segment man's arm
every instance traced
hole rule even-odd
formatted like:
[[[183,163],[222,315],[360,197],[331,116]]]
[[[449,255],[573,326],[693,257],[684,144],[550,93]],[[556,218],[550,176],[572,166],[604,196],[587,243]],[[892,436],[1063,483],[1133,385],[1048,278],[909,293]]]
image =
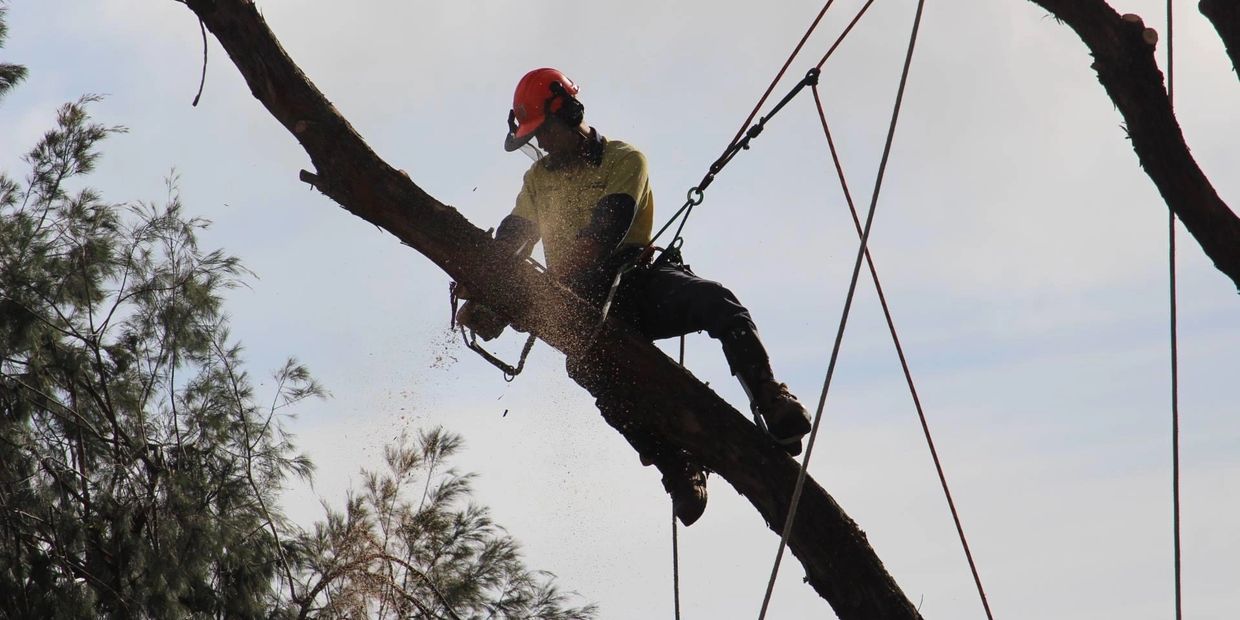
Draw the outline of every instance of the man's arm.
[[[645,157],[639,151],[631,150],[614,163],[608,175],[604,195],[595,206],[590,223],[577,236],[578,246],[574,262],[578,270],[591,268],[611,257],[628,236],[637,216],[639,199],[649,194],[649,184],[647,163]]]
[[[513,212],[501,221],[495,232],[495,239],[509,248],[513,260],[520,260],[530,255],[534,246],[541,237],[540,230],[536,220],[537,212],[533,202],[528,173],[518,198]],[[466,301],[456,315],[456,320],[462,325],[473,330],[479,336],[488,341],[498,337],[509,324],[509,320],[477,302],[470,300],[468,292],[458,288],[458,296]]]
[[[600,199],[596,205],[590,223],[577,234],[571,251],[567,257],[564,273],[570,279],[575,279],[583,276],[588,277],[593,270],[600,267],[615,251],[627,235],[635,216],[635,200],[627,194],[609,194]]]
[[[578,234],[578,239],[587,239],[593,242],[608,255],[625,239],[636,215],[636,201],[633,196],[622,193],[614,193],[602,197],[595,207],[590,224]]]
[[[535,222],[515,213],[507,216],[500,223],[495,234],[495,239],[510,248],[514,258],[524,258],[530,255],[534,246],[538,242],[540,235],[539,227]]]

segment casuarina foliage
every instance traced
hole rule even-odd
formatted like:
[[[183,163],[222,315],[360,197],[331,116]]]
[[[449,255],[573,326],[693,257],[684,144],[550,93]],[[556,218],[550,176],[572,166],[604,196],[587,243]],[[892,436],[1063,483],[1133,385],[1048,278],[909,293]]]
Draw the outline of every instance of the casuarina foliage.
[[[471,475],[463,475],[450,466],[448,460],[461,448],[461,437],[434,428],[386,447],[384,471],[363,471],[361,490],[351,493],[342,512],[328,510],[328,518],[302,539],[309,558],[304,579],[312,594],[303,598],[302,610],[314,609],[329,617],[490,619],[503,620],[527,619],[576,620],[595,617],[595,606],[568,607],[568,596],[558,590],[549,574],[525,568],[515,541],[491,519],[488,510],[471,502]]]
[[[240,361],[240,346],[230,341],[220,293],[236,283],[243,269],[233,256],[200,250],[195,235],[207,223],[184,215],[173,181],[163,204],[113,205],[79,182],[93,168],[101,139],[122,130],[93,123],[86,110],[89,98],[61,107],[55,127],[23,158],[31,169],[23,183],[0,175],[0,568],[0,614],[9,617],[119,617],[260,616],[273,608],[294,575],[285,546],[291,530],[275,502],[285,478],[310,474],[310,461],[296,455],[276,416],[283,407],[322,391],[303,368],[290,360],[276,375],[274,404],[262,406]]]
[[[297,527],[281,510],[278,497],[288,481],[311,474],[311,462],[297,453],[281,422],[290,405],[325,393],[304,368],[292,359],[276,372],[269,392],[259,393],[243,365],[240,345],[230,338],[221,296],[247,273],[235,257],[199,247],[198,234],[209,223],[184,213],[174,176],[159,203],[112,204],[84,185],[106,138],[125,130],[93,122],[88,112],[93,96],[60,107],[55,124],[22,159],[29,169],[19,180],[0,172],[0,618],[291,618],[296,617],[587,618],[593,608],[568,608],[549,576],[525,569],[512,539],[490,520],[486,510],[470,503],[469,479],[446,465],[461,439],[436,430],[388,450],[390,474],[367,474],[365,490],[309,532]],[[0,64],[0,95],[25,74]],[[421,484],[417,504],[408,499],[417,480]]]

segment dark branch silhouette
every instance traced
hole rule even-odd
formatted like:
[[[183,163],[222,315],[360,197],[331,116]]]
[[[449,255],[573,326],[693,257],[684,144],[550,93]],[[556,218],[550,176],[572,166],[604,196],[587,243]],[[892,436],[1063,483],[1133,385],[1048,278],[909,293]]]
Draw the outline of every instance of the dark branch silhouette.
[[[1191,154],[1176,118],[1155,58],[1158,35],[1136,15],[1122,16],[1102,0],[1030,0],[1073,29],[1087,46],[1094,58],[1092,66],[1105,90],[1125,119],[1129,138],[1144,170],[1155,184],[1167,205],[1197,241],[1216,267],[1240,289],[1240,220],[1219,195]],[[1234,64],[1236,55],[1232,44],[1236,37],[1237,1],[1215,2],[1204,0],[1201,5],[1227,4],[1227,8],[1217,8],[1218,19],[1214,23],[1228,45]]]
[[[290,59],[249,0],[185,0],[222,45],[256,97],[301,144],[313,163],[314,186],[353,214],[389,232],[436,263],[486,305],[504,314],[568,356],[573,378],[603,404],[608,422],[631,440],[655,439],[682,450],[722,477],[751,502],[775,532],[782,527],[798,472],[797,464],[731,406],[630,328],[610,320],[594,340],[589,339],[598,319],[597,311],[547,276],[524,264],[514,264],[486,233],[471,224],[454,209],[435,200],[404,175],[380,159]],[[911,619],[922,617],[886,571],[861,530],[817,483],[808,479],[788,546],[806,569],[808,582],[844,620]]]
[[[1199,7],[1200,12],[1212,23],[1224,44],[1233,66],[1233,71],[1237,71],[1240,78],[1240,1],[1234,0],[1201,0]]]

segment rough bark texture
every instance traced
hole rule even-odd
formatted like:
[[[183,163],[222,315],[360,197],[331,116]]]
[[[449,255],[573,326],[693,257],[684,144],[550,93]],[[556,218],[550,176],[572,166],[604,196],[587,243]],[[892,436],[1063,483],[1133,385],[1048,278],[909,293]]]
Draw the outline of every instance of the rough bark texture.
[[[508,262],[487,235],[452,208],[440,203],[380,159],[284,52],[250,0],[186,0],[220,42],[247,81],[252,93],[301,143],[317,171],[315,186],[350,212],[382,228],[432,260],[480,300],[506,314],[569,357],[577,381],[599,400],[627,405],[620,420],[608,420],[628,437],[650,434],[669,445],[681,448],[727,481],[756,507],[774,531],[782,527],[798,471],[797,464],[722,399],[626,326],[610,322],[592,344],[582,336],[591,332],[598,315],[592,308],[531,266]],[[910,619],[921,617],[884,568],[863,533],[819,485],[809,479],[788,546],[805,568],[808,581],[843,620]]]
[[[1240,78],[1240,0],[1201,0],[1198,7],[1201,13],[1212,23],[1224,44],[1233,66],[1234,70]]]
[[[1031,0],[1071,27],[1089,48],[1094,58],[1093,66],[1104,88],[1125,119],[1128,133],[1141,165],[1157,187],[1166,203],[1198,242],[1217,268],[1240,289],[1240,220],[1222,200],[1189,151],[1166,92],[1162,74],[1155,60],[1155,45],[1147,39],[1147,29],[1140,19],[1124,19],[1103,0]]]

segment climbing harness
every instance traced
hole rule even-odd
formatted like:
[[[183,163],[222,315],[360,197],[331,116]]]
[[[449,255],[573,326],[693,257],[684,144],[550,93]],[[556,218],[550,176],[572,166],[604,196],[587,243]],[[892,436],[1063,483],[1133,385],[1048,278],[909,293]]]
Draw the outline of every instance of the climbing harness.
[[[588,341],[592,343],[601,331],[608,317],[621,283],[625,275],[635,270],[654,267],[660,264],[665,260],[667,250],[661,250],[652,245],[647,245],[631,259],[624,261],[616,271],[612,279],[602,306],[599,319],[592,330]],[[660,257],[652,262],[651,258],[656,250],[661,251]]]

